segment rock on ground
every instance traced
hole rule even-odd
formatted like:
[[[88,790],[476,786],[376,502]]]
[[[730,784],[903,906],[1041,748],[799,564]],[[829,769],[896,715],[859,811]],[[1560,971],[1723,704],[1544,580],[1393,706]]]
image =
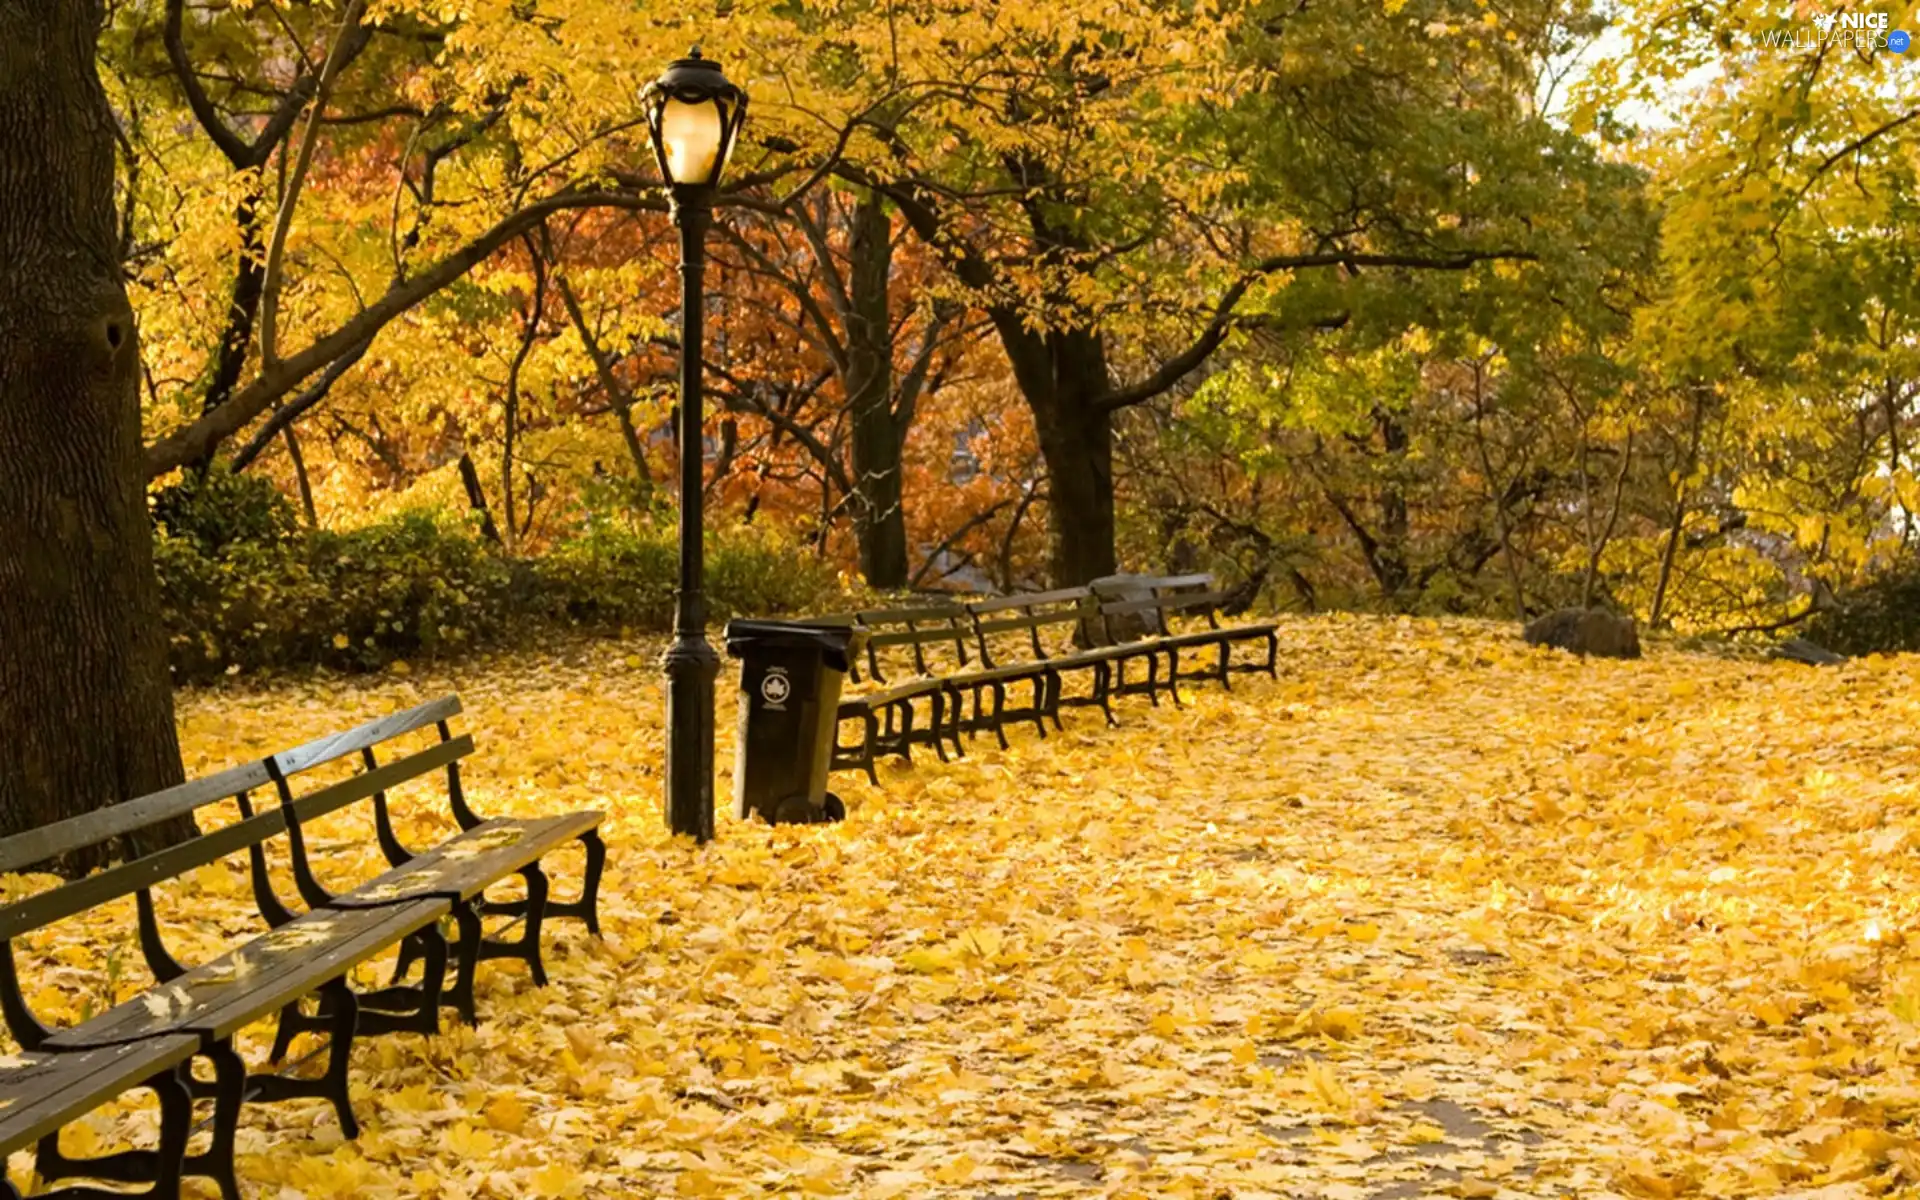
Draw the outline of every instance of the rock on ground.
[[[1525,626],[1523,637],[1528,644],[1549,646],[1587,656],[1634,659],[1642,657],[1634,620],[1597,609],[1566,608],[1537,618]]]

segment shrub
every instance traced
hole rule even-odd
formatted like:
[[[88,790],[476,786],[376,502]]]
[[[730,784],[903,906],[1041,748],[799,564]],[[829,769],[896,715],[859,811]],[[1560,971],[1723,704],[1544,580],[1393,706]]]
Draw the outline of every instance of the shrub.
[[[321,666],[343,670],[375,670],[402,659],[443,657],[555,624],[608,632],[670,628],[678,554],[672,530],[648,525],[626,530],[601,526],[537,559],[507,560],[460,522],[420,510],[350,532],[302,532],[265,505],[222,519],[203,493],[183,493],[169,502],[170,522],[156,529],[155,554],[175,678],[183,682],[216,678],[234,668],[254,672]],[[709,615],[716,623],[735,615],[821,611],[839,599],[838,575],[807,548],[776,533],[733,527],[708,538]]]
[[[670,627],[678,569],[677,535],[670,527],[646,525],[637,527],[599,526],[533,562],[535,585],[547,612],[572,624],[604,630],[624,628],[663,630]],[[834,569],[805,547],[779,533],[749,526],[733,526],[709,533],[706,543],[706,587],[709,618],[717,623],[738,615],[766,615],[815,611],[840,597],[840,582]]]
[[[1882,575],[1845,596],[1836,607],[1816,613],[1807,625],[1806,636],[1814,642],[1845,654],[1920,652],[1920,568],[1912,568]]]
[[[220,465],[200,476],[190,475],[153,495],[151,509],[156,525],[172,537],[190,543],[208,554],[216,554],[233,544],[264,544],[284,541],[297,534],[298,524],[293,506],[269,479],[233,472]]]
[[[216,550],[166,528],[156,532],[156,564],[176,679],[189,680],[217,676],[233,666],[252,671],[315,665],[370,670],[413,655],[434,656],[490,640],[503,629],[508,615],[511,571],[462,529],[424,513],[410,513],[349,533],[322,532],[259,540],[232,540]]]

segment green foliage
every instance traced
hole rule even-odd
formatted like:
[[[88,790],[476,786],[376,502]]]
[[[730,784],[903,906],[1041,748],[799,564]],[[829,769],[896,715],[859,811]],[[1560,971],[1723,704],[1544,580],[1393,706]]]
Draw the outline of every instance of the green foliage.
[[[370,669],[415,656],[436,656],[494,639],[503,630],[515,596],[512,571],[462,528],[422,511],[358,530],[230,540],[215,547],[162,528],[156,538],[156,561],[176,680],[206,679],[236,668],[254,672],[317,665],[346,670]]]
[[[230,494],[244,502],[225,514],[203,494],[198,505],[176,498],[169,510],[192,515],[157,530],[155,552],[175,680],[202,681],[226,674],[319,667],[347,671],[381,669],[401,660],[442,657],[557,625],[609,632],[668,628],[678,563],[670,527],[598,528],[540,558],[509,561],[458,521],[420,510],[354,531],[305,533],[263,518],[255,490],[235,483]],[[707,577],[711,618],[832,608],[840,587],[835,571],[804,547],[776,534],[735,527],[709,537]]]
[[[150,506],[156,524],[169,536],[190,543],[204,553],[216,555],[234,543],[265,545],[281,542],[296,533],[297,521],[294,508],[272,481],[259,475],[233,473],[221,464],[202,475],[186,474],[181,481],[154,494]]]
[[[542,614],[575,625],[604,630],[626,628],[665,630],[670,623],[677,572],[676,532],[669,525],[599,525],[534,562]],[[831,607],[840,597],[842,587],[833,566],[790,537],[762,526],[728,526],[707,536],[706,586],[710,620],[721,621],[737,615],[797,613]]]
[[[1807,625],[1806,636],[1820,645],[1849,655],[1920,652],[1920,569],[1909,568],[1901,572],[1884,574],[1851,592],[1838,607],[1817,613]]]

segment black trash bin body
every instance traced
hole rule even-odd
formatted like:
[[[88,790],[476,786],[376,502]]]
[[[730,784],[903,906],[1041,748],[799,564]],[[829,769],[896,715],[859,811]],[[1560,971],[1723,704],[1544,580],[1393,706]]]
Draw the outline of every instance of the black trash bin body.
[[[735,816],[758,815],[772,823],[805,823],[840,819],[845,809],[826,789],[837,724],[839,698],[852,653],[857,653],[866,631],[856,626],[797,622],[734,620],[725,629],[727,654],[741,660],[738,747],[735,774]]]

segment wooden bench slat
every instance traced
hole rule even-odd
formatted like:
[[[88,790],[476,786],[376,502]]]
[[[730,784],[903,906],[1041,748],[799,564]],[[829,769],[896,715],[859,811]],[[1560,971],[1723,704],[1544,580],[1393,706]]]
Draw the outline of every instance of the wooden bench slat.
[[[861,622],[870,626],[914,622],[950,620],[956,618],[964,618],[967,614],[965,606],[956,603],[878,610],[861,611],[858,615]]]
[[[0,839],[0,874],[15,872],[85,847],[95,845],[171,819],[189,815],[207,805],[271,783],[265,763],[255,761],[153,793]],[[311,742],[273,757],[284,774],[291,775],[329,762],[398,735],[458,714],[461,707],[457,696],[449,696]]]
[[[1092,596],[1091,589],[1084,587],[1076,587],[1037,593],[1012,595],[973,602],[965,607],[975,616],[1015,608],[1024,608],[1083,600]]]
[[[1155,611],[1165,608],[1168,603],[1167,599],[1154,597],[1136,599],[1104,601],[1099,608],[1102,614],[1116,615],[1140,612]]]
[[[154,1075],[187,1060],[200,1046],[200,1038],[184,1034],[160,1036],[124,1045],[56,1054],[35,1053],[0,1058],[0,1159],[12,1151],[26,1147]]]
[[[974,629],[977,634],[984,635],[1013,631],[1043,628],[1048,626],[1073,624],[1095,615],[1074,609],[1054,612],[1001,618],[979,622]]]
[[[376,719],[349,730],[323,737],[270,757],[285,776],[290,776],[372,747],[398,736],[456,716],[463,710],[458,695],[448,695],[404,711]]]
[[[605,815],[594,810],[541,818],[496,818],[479,825],[348,892],[335,897],[331,905],[343,908],[379,907],[418,898],[433,897],[468,900],[557,847],[600,825]]]
[[[263,763],[252,762],[154,793],[0,839],[0,873],[16,872],[61,855],[145,828],[160,822],[183,816],[238,793],[266,785],[271,780]]]
[[[868,647],[883,647],[899,645],[923,645],[941,642],[963,641],[968,633],[964,628],[949,626],[885,632],[872,634],[868,640]]]
[[[57,1049],[77,1049],[122,1043],[178,1031],[218,1039],[276,1011],[451,911],[445,899],[428,898],[376,909],[314,910],[227,953],[75,1027],[56,1034],[47,1044]]]
[[[218,830],[0,908],[0,941],[5,941],[179,875],[266,840],[285,828],[285,813],[277,807]],[[300,797],[294,807],[300,821],[311,820],[435,769],[472,752],[471,736],[463,735]]]
[[[941,688],[942,680],[931,677],[923,677],[891,685],[876,691],[843,697],[839,706],[840,714],[851,715],[880,706],[929,695]]]

